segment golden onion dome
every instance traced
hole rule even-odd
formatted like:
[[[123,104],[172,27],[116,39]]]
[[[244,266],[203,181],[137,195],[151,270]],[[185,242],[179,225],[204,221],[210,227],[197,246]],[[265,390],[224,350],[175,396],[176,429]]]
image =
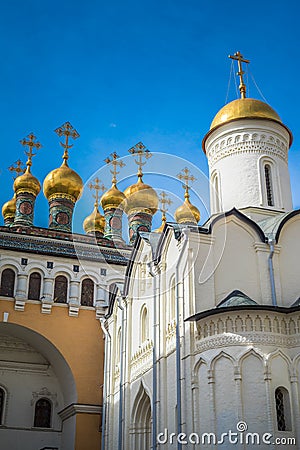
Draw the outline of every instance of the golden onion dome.
[[[83,183],[81,177],[73,170],[69,167],[65,159],[60,167],[50,172],[46,177],[43,184],[43,191],[46,198],[50,201],[55,198],[59,197],[68,199],[75,203],[80,197],[82,193],[83,189]]]
[[[15,195],[11,200],[7,201],[2,207],[2,213],[4,220],[10,219],[14,219],[16,210],[16,200]]]
[[[158,208],[158,197],[156,191],[150,186],[144,183],[139,175],[138,182],[128,187],[124,192],[125,198],[126,196],[125,209],[124,207],[126,213],[129,214],[136,212],[145,212],[154,215]]]
[[[272,120],[276,122],[282,123],[281,119],[274,109],[266,103],[259,100],[254,99],[250,98],[240,98],[229,103],[222,107],[216,115],[211,123],[210,130],[222,125],[231,121],[246,118],[256,119],[255,118]]]
[[[41,189],[41,186],[39,180],[31,174],[30,169],[30,165],[28,165],[26,170],[25,173],[17,177],[14,182],[14,190],[16,195],[23,193],[28,193],[33,195],[36,197],[39,193]]]
[[[242,119],[264,119],[279,123],[288,131],[290,138],[290,146],[293,138],[291,131],[282,122],[281,118],[273,108],[266,103],[256,99],[250,98],[239,98],[227,104],[218,111],[213,120],[210,126],[210,130],[205,136],[202,143],[202,147],[205,153],[205,144],[208,137],[212,131],[221,126],[230,122]]]
[[[115,183],[113,183],[111,188],[106,192],[103,195],[101,199],[101,204],[104,211],[111,208],[116,208],[120,207],[120,206],[125,199],[125,196],[123,192],[122,192],[117,188]]]
[[[187,196],[186,194],[184,203],[176,209],[175,214],[175,219],[178,224],[191,223],[196,224],[199,222],[200,218],[200,213],[197,207],[191,204],[188,194]]]
[[[96,205],[95,206],[93,212],[87,217],[86,218],[83,223],[83,228],[86,233],[93,233],[98,232],[103,234],[104,232],[105,224],[105,220],[104,216],[100,214],[98,209]]]

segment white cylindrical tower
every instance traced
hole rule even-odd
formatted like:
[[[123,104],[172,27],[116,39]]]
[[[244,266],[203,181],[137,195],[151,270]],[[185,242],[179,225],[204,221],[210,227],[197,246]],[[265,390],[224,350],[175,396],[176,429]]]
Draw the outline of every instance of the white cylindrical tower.
[[[234,207],[238,209],[249,208],[262,208],[266,210],[284,212],[292,209],[292,201],[288,163],[288,151],[292,141],[292,135],[290,131],[282,122],[279,116],[267,103],[251,98],[240,98],[225,105],[217,114],[212,122],[210,130],[203,139],[203,149],[208,159],[210,178],[210,188],[211,214],[229,210]]]

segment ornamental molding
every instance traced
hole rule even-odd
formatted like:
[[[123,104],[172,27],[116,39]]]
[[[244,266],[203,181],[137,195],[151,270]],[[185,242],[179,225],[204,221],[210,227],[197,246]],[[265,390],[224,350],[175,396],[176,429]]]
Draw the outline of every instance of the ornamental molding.
[[[134,380],[146,372],[152,367],[153,361],[153,344],[152,340],[147,339],[144,343],[142,343],[131,359],[130,365],[131,367],[131,377],[132,381]]]
[[[40,374],[47,375],[49,367],[51,367],[47,364],[35,363],[22,362],[6,361],[1,360],[3,361],[0,361],[0,370],[3,371],[12,372],[25,373]]]
[[[297,312],[289,316],[279,313],[269,311],[267,312],[252,313],[234,312],[228,314],[224,313],[216,316],[202,319],[197,322],[197,330],[196,345],[199,352],[210,348],[221,347],[231,345],[248,345],[252,343],[289,347],[295,347],[300,345],[300,314]]]
[[[208,159],[209,165],[212,166],[221,159],[235,154],[252,153],[267,155],[272,156],[277,156],[282,159],[287,163],[288,155],[288,145],[278,134],[270,132],[254,132],[234,133],[230,132],[227,136],[222,135],[215,139],[213,141],[208,147],[206,152]]]
[[[102,412],[102,406],[98,405],[82,404],[77,403],[77,404],[74,403],[69,405],[59,412],[58,413],[62,420],[63,421],[64,421],[73,416],[77,414],[95,414],[100,415]]]
[[[196,340],[196,350],[195,354],[203,352],[207,350],[226,347],[231,346],[247,346],[255,344],[258,345],[264,345],[278,347],[282,347],[291,348],[300,346],[300,336],[296,336],[292,338],[285,336],[272,334],[262,333],[242,333],[238,334],[230,333],[225,333],[219,336],[207,338],[203,340]]]
[[[0,248],[10,250],[23,251],[23,252],[62,257],[66,257],[74,259],[92,260],[93,261],[114,263],[120,265],[127,265],[129,252],[126,249],[117,251],[113,249],[106,248],[105,246],[92,244],[88,245],[84,243],[74,242],[67,242],[60,238],[55,239],[55,238],[50,239],[43,236],[23,235],[20,233],[10,233],[5,232],[1,233],[1,239]]]
[[[47,387],[44,387],[39,390],[41,391],[33,392],[32,391],[32,396],[31,405],[34,405],[39,399],[44,398],[50,399],[56,408],[58,406],[57,397],[57,393],[51,393]]]

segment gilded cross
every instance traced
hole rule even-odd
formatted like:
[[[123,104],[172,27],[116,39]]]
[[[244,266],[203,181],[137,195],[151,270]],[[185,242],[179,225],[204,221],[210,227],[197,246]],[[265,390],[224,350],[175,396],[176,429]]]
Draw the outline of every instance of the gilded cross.
[[[80,137],[80,136],[76,129],[69,123],[71,122],[66,122],[61,126],[54,130],[56,134],[60,137],[65,137],[65,143],[60,142],[60,145],[64,148],[64,152],[63,159],[66,163],[69,157],[68,150],[73,147],[73,144],[69,144],[69,138],[71,138],[74,140]]]
[[[98,177],[97,176],[94,180],[94,185],[91,181],[88,186],[90,190],[94,190],[95,192],[95,194],[93,194],[94,199],[95,197],[95,202],[94,206],[98,208],[99,204],[99,199],[100,201],[99,195],[99,191],[100,191],[104,192],[106,188]]]
[[[186,166],[176,177],[184,182],[183,187],[185,190],[185,198],[189,198],[189,191],[190,187],[189,182],[194,182],[196,179],[191,173],[189,169]]]
[[[162,213],[162,221],[163,223],[166,222],[166,212],[168,211],[167,204],[168,206],[171,205],[173,203],[172,201],[163,190],[159,195],[160,210]]]
[[[142,178],[143,175],[142,168],[146,163],[146,161],[143,162],[143,158],[148,159],[152,156],[151,152],[147,149],[141,141],[127,151],[133,155],[137,155],[138,160],[134,159],[139,168],[138,171],[138,178]]]
[[[116,175],[120,173],[120,171],[117,171],[117,167],[119,167],[121,168],[125,166],[125,164],[122,160],[118,160],[119,156],[116,152],[114,152],[110,154],[110,157],[108,157],[103,161],[107,164],[111,164],[113,167],[110,171],[113,176],[112,180],[112,184],[115,185],[116,185],[117,181]]]
[[[242,63],[246,63],[246,64],[250,63],[250,61],[246,59],[245,60],[243,56],[239,51],[235,53],[233,54],[235,55],[229,55],[228,57],[238,62],[238,70],[237,75],[238,75],[240,79],[240,83],[239,88],[241,96],[242,99],[246,98],[246,86],[244,83],[243,76],[245,72],[242,69]]]
[[[13,179],[16,179],[20,174],[25,172],[26,168],[25,169],[24,165],[20,159],[18,159],[15,163],[8,168],[10,172],[16,172],[16,177],[13,176]]]
[[[28,146],[28,151],[25,150],[25,153],[28,157],[26,164],[29,171],[32,164],[32,157],[36,155],[36,153],[33,153],[34,149],[38,150],[43,146],[39,143],[41,142],[36,141],[36,136],[32,133],[31,133],[27,136],[28,140],[25,139],[27,138],[23,138],[20,142],[24,147]]]
[[[162,191],[159,196],[160,210],[163,214],[164,215],[168,210],[167,205],[170,205],[174,202],[172,202],[164,191]]]

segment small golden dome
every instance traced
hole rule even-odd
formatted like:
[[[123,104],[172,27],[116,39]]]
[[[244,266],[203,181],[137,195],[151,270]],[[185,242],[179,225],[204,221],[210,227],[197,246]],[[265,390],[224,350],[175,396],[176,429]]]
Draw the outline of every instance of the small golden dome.
[[[158,197],[156,191],[150,186],[146,184],[142,181],[141,176],[138,177],[138,182],[128,187],[124,192],[125,198],[126,196],[125,209],[124,207],[126,213],[129,214],[136,212],[145,212],[149,214],[154,215],[158,208]]]
[[[216,115],[211,123],[210,130],[233,120],[241,119],[246,118],[256,118],[272,120],[276,122],[282,123],[281,119],[274,109],[270,107],[267,103],[262,102],[262,101],[250,98],[240,98],[229,103],[222,107]]]
[[[14,219],[16,210],[16,200],[15,195],[11,200],[7,201],[2,207],[2,213],[4,220],[10,219]]]
[[[125,196],[123,192],[122,192],[117,188],[115,183],[113,183],[112,187],[106,192],[103,195],[101,199],[101,204],[104,211],[111,208],[116,208],[120,207],[120,206],[125,199]]]
[[[50,201],[54,198],[60,197],[65,198],[70,200],[74,203],[79,199],[82,193],[83,189],[83,183],[81,178],[75,171],[70,168],[65,160],[60,167],[50,172],[46,177],[43,184],[43,191],[46,198]]]
[[[186,197],[184,203],[176,209],[175,214],[175,219],[178,224],[191,223],[196,224],[199,222],[200,218],[200,213],[197,207],[191,204],[189,197]]]
[[[105,217],[100,214],[98,209],[95,205],[93,212],[87,217],[86,218],[83,223],[83,228],[86,233],[92,233],[99,232],[103,234],[104,233],[105,223]]]
[[[30,170],[30,166],[27,166],[27,168],[24,174],[17,177],[14,182],[14,188],[15,194],[28,193],[33,195],[36,197],[39,193],[41,189],[41,186],[39,180],[31,174]]]

